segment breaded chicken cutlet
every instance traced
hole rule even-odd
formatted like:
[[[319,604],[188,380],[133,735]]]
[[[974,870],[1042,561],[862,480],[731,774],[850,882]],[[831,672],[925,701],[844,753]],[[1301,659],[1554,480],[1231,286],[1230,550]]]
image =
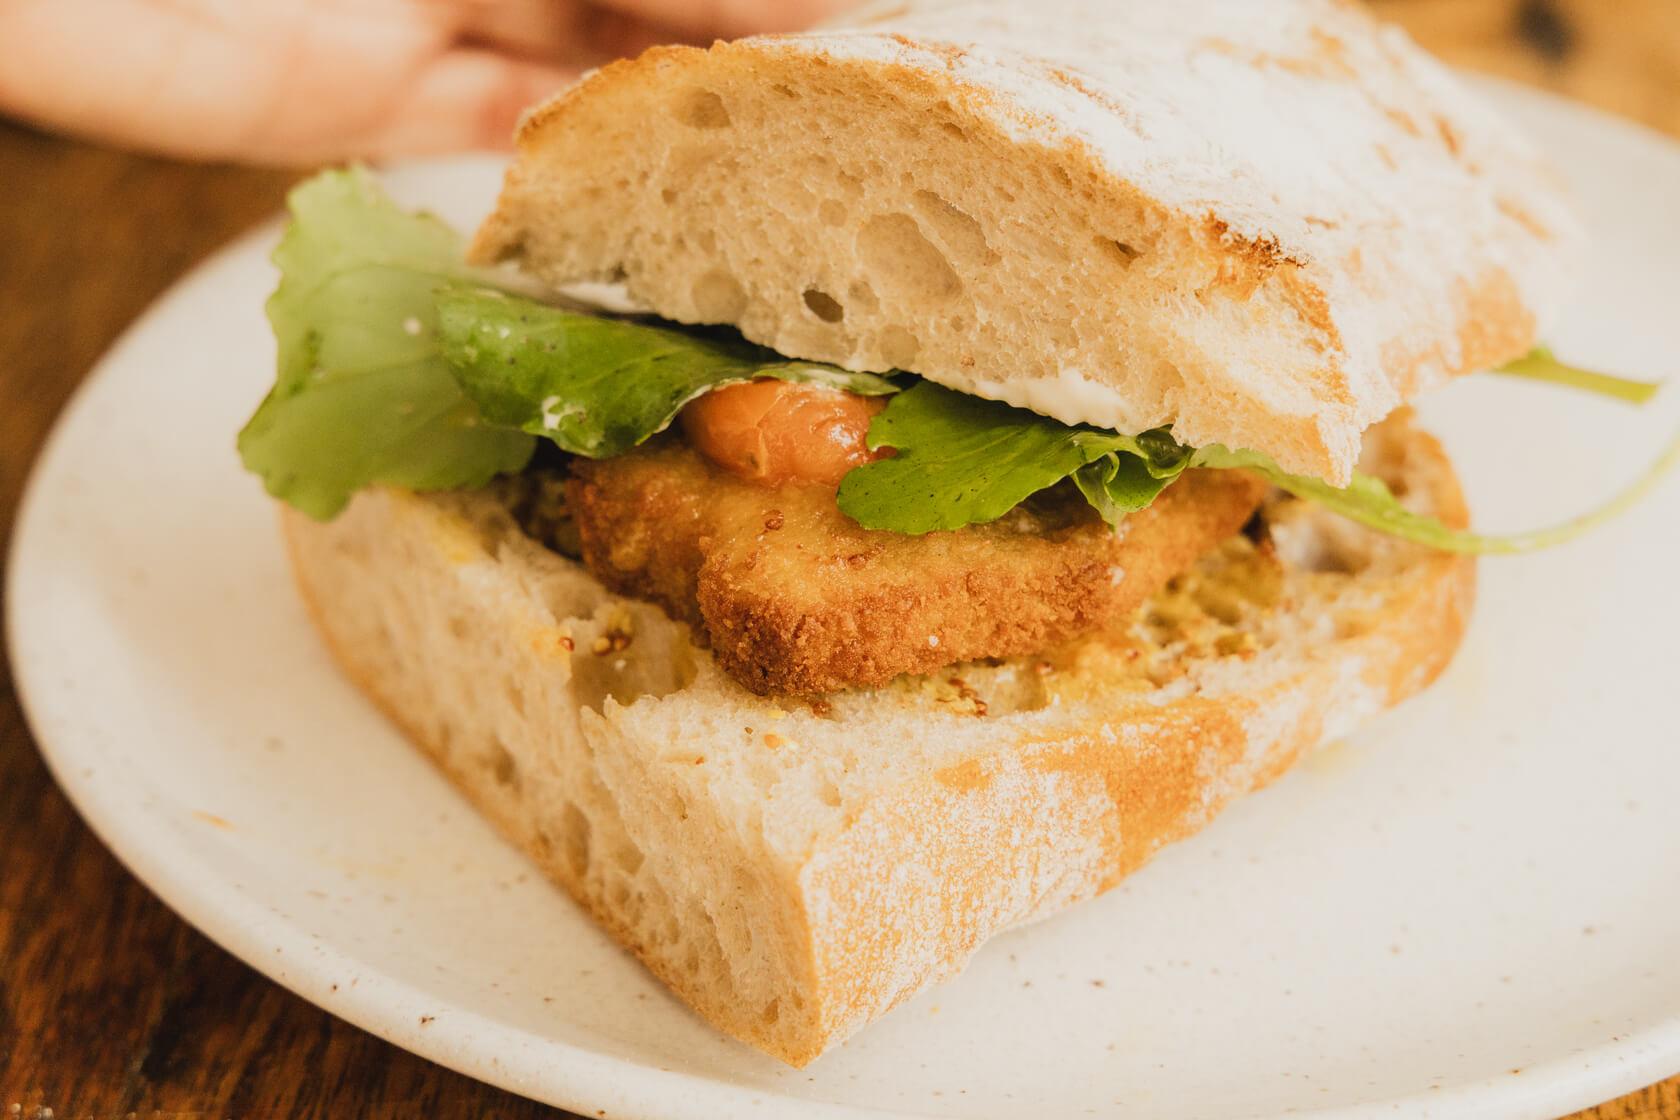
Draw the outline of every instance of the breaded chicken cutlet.
[[[919,536],[862,529],[837,508],[832,487],[813,485],[765,488],[718,469],[678,438],[667,437],[626,455],[603,461],[575,460],[564,491],[586,565],[605,585],[618,592],[654,601],[695,628],[728,673],[757,694],[812,693],[881,685],[904,673],[928,673],[955,662],[1033,654],[1120,620],[1209,550],[1240,530],[1264,497],[1265,484],[1245,471],[1190,471],[1150,506],[1112,530],[1070,486],[1045,491],[997,522]]]

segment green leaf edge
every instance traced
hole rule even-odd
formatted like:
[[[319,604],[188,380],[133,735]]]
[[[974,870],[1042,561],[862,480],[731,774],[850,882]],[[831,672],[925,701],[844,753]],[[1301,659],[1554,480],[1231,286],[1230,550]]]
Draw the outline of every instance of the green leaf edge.
[[[373,208],[383,207],[425,226],[459,245],[460,233],[430,210],[402,208],[392,199],[377,176],[364,164],[324,170],[292,186],[286,195],[286,223],[269,256],[280,278],[262,305],[279,350],[276,356],[277,378],[235,437],[235,449],[245,469],[257,477],[267,494],[317,521],[331,521],[346,508],[355,492],[369,483],[330,498],[314,500],[297,483],[297,471],[279,471],[255,462],[255,442],[270,430],[275,420],[269,408],[304,390],[300,387],[285,388],[280,379],[288,343],[312,354],[319,347],[320,331],[313,326],[298,332],[281,319],[281,306],[287,298],[311,298],[327,285],[347,274],[378,268],[408,269],[417,267],[399,255],[371,255],[345,267],[327,271],[299,290],[301,281],[289,262],[310,237],[300,224],[309,220],[311,210],[334,193],[349,193]],[[491,464],[431,488],[482,487],[500,475],[521,470],[534,452],[535,442],[512,431],[502,431],[498,456]],[[467,278],[487,284],[490,275],[459,260],[439,269],[440,289]],[[464,426],[492,428],[480,420]]]
[[[898,393],[903,388],[886,375],[850,370],[826,363],[787,358],[744,340],[712,341],[676,328],[624,318],[610,319],[626,331],[645,332],[651,344],[657,337],[665,337],[682,346],[714,349],[732,358],[731,351],[740,352],[741,373],[723,376],[674,401],[654,425],[627,444],[585,443],[567,438],[564,432],[544,419],[541,412],[536,420],[503,425],[550,441],[568,453],[587,458],[605,458],[628,451],[669,428],[685,406],[717,389],[767,378],[792,383],[815,384],[863,396],[884,396]],[[439,290],[437,309],[444,352],[464,393],[489,416],[496,411],[468,366],[454,359],[453,354],[473,344],[470,335],[451,330],[451,307],[466,307],[488,295],[515,307],[524,304],[534,313],[549,318],[572,318],[598,321],[607,317],[555,306],[499,288]],[[755,365],[749,358],[760,355],[765,360]]]
[[[1261,475],[1277,487],[1377,531],[1438,550],[1464,555],[1515,555],[1563,544],[1617,517],[1642,500],[1680,460],[1680,431],[1642,474],[1603,506],[1550,527],[1508,534],[1486,534],[1452,528],[1436,517],[1407,509],[1380,479],[1356,471],[1348,487],[1336,487],[1318,479],[1286,472],[1263,452],[1212,445],[1192,450],[1177,444],[1163,428],[1133,437],[1087,428],[1077,428],[1019,409],[1013,410],[1066,430],[1071,443],[1089,452],[1082,463],[1047,486],[1070,476],[1090,504],[1110,525],[1117,526],[1128,510],[1113,499],[1109,486],[1119,469],[1119,455],[1135,456],[1164,487],[1186,469],[1247,469]],[[877,463],[854,469],[842,482],[838,499],[841,510],[863,527],[916,535],[985,522],[920,526],[907,521],[858,517],[858,508],[849,498],[856,493],[855,479],[883,464]],[[1573,378],[1557,383],[1602,392],[1641,404],[1657,390],[1636,397],[1624,387],[1648,384],[1604,375],[1611,388]],[[870,448],[889,445],[883,422],[895,407],[890,404],[871,425]]]
[[[1548,347],[1538,346],[1528,354],[1494,370],[1498,374],[1562,386],[1613,398],[1635,405],[1644,405],[1654,398],[1663,387],[1663,383],[1631,379],[1574,366],[1560,361]]]

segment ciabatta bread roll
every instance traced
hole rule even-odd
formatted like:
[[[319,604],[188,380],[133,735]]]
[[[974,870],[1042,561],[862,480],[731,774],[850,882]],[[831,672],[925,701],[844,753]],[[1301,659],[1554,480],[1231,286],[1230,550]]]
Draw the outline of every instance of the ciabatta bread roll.
[[[499,207],[476,241],[480,259],[513,260],[549,283],[613,279],[659,315],[689,323],[728,323],[783,354],[870,370],[905,368],[969,393],[1005,400],[1057,418],[1132,433],[1169,423],[1181,442],[1260,449],[1294,472],[1346,483],[1365,428],[1423,389],[1524,354],[1555,295],[1574,225],[1533,152],[1406,36],[1346,0],[888,0],[815,32],[691,48],[663,48],[606,68],[527,116]]]

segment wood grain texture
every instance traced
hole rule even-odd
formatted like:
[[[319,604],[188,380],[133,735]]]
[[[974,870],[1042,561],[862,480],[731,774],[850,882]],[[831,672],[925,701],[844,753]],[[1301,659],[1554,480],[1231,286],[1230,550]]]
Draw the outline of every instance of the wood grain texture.
[[[1424,46],[1459,66],[1551,90],[1680,136],[1680,4],[1675,0],[1373,0],[1372,6],[1385,17],[1405,25]]]
[[[0,677],[0,1118],[149,1118],[479,1118],[559,1117],[564,1114],[441,1069],[331,1017],[262,977],[189,928],[139,885],[94,838],[53,784],[24,725],[9,673]],[[0,123],[0,539],[8,539],[26,470],[69,392],[128,322],[195,261],[278,208],[291,175],[150,160],[58,140]]]
[[[554,1118],[563,1114],[450,1073],[336,1020],[257,975],[172,916],[101,847],[53,785],[26,731],[8,673],[0,675],[0,1120],[81,1117],[192,1120],[318,1117]],[[194,261],[278,207],[290,175],[222,167],[195,167],[101,150],[0,124],[0,539],[8,537],[25,474],[56,413],[90,365],[133,317]],[[1426,45],[1461,65],[1544,86],[1680,135],[1680,0],[1375,0],[1379,11],[1408,25]],[[1594,1120],[1680,1120],[1679,1078],[1579,1115]]]

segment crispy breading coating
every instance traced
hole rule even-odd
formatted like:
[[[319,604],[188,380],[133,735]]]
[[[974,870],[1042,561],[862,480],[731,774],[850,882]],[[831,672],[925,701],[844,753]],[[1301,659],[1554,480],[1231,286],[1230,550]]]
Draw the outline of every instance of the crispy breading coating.
[[[822,486],[767,488],[739,480],[713,467],[680,441],[667,437],[633,453],[605,461],[576,461],[565,491],[588,567],[612,590],[658,602],[710,644],[722,668],[754,692],[810,694],[881,685],[901,674],[929,673],[951,663],[1037,653],[1125,616],[1209,549],[1239,530],[1265,496],[1265,483],[1241,471],[1190,471],[1115,532],[1066,484],[1037,496],[995,523],[917,537],[862,529],[838,510],[833,490]]]

